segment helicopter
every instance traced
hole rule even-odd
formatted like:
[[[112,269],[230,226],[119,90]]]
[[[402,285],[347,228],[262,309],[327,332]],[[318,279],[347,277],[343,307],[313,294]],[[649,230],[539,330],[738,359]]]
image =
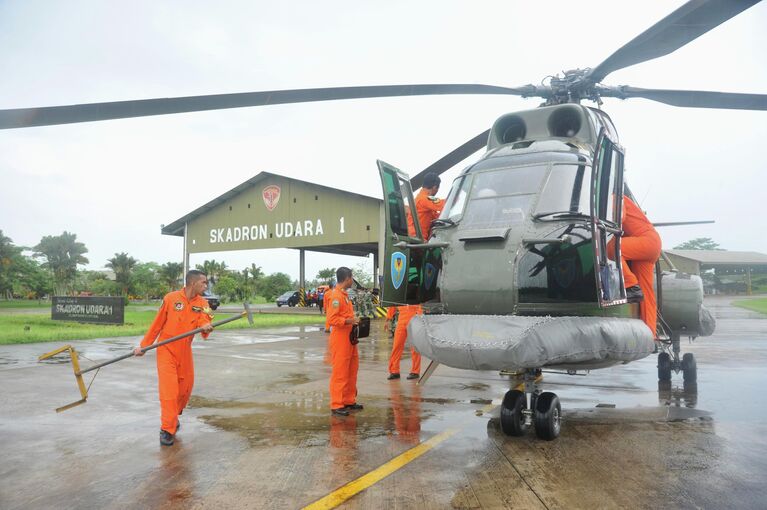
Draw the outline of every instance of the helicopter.
[[[582,106],[581,101],[593,101],[600,107],[603,98],[643,98],[682,107],[766,110],[767,95],[604,86],[601,82],[614,71],[669,54],[758,2],[754,1],[691,0],[642,33],[594,68],[571,70],[551,78],[547,84],[510,87],[475,84],[394,85],[285,90],[0,110],[0,129],[9,129],[231,108],[346,99],[453,94],[493,94],[543,98],[543,107],[501,116],[490,129],[483,131],[412,178],[384,163],[378,164],[385,188],[386,238],[384,304],[424,303],[431,313],[411,323],[411,341],[436,363],[467,368],[478,367],[525,370],[524,391],[509,390],[501,407],[501,425],[505,433],[519,436],[534,423],[537,435],[549,440],[559,436],[561,407],[555,394],[538,392],[536,374],[539,368],[561,367],[571,371],[603,367],[646,357],[654,350],[652,334],[636,317],[636,305],[627,303],[619,262],[606,257],[604,246],[613,237],[620,253],[620,197],[631,192],[623,183],[623,151],[614,125],[604,110]],[[579,340],[616,339],[623,359],[596,357],[559,363],[549,355],[523,362],[504,360],[498,351],[490,353],[488,365],[476,364],[473,350],[465,357],[431,346],[432,328],[440,327],[458,332],[475,323],[467,338],[488,344],[502,344],[499,332],[537,333],[530,351],[539,353],[549,338],[565,338],[577,331]],[[486,224],[470,228],[469,210],[457,206],[470,204],[475,180],[482,174],[503,173],[513,167],[543,169],[547,182],[555,171],[572,172],[581,183],[576,201],[551,196],[552,208],[540,209],[545,190],[542,177],[525,207],[511,204],[488,228],[489,215],[477,209],[476,218]],[[679,359],[679,336],[701,336],[710,330],[696,276],[658,272],[658,294],[668,340],[659,358],[659,380],[681,370],[687,378],[695,378],[694,358]],[[412,190],[420,187],[427,173],[441,174],[483,148],[488,150],[479,162],[464,171],[448,196],[448,204],[455,199],[457,215],[438,219],[432,239],[395,230],[412,206]],[[515,223],[504,226],[504,216],[513,217]],[[423,383],[435,367],[435,363],[422,377]]]

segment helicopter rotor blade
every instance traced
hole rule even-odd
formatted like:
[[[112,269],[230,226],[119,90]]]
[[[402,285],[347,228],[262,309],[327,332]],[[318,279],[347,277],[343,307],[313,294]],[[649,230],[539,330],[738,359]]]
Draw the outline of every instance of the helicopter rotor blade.
[[[424,178],[428,173],[433,173],[440,175],[460,162],[486,146],[490,130],[488,129],[463,144],[438,160],[410,179],[412,189],[416,190],[422,186]]]
[[[713,220],[703,220],[699,221],[691,221],[669,222],[661,222],[653,223],[654,228],[655,227],[681,226],[691,225],[706,224],[712,224],[716,222]]]
[[[406,96],[461,94],[493,94],[530,96],[546,94],[545,88],[531,85],[515,88],[476,84],[422,84],[323,88],[270,91],[138,100],[46,107],[0,110],[0,129],[31,127],[181,113],[258,106],[349,99]]]
[[[690,0],[615,52],[588,73],[584,78],[592,83],[599,83],[610,73],[620,69],[669,54],[690,42],[762,0]]]
[[[618,87],[599,87],[599,92],[602,97],[617,97],[622,99],[637,98],[644,98],[679,107],[706,108],[756,110],[767,110],[767,95],[763,94],[733,93],[705,91],[657,89],[648,89],[626,86]]]

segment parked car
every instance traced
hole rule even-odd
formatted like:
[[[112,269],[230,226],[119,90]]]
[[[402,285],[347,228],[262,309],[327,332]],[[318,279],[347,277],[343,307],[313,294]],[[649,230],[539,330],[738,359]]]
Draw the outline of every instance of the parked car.
[[[220,301],[219,297],[207,290],[201,295],[207,300],[209,306],[212,310],[216,310],[220,305]]]
[[[281,295],[276,299],[276,303],[278,307],[285,305],[292,307],[298,305],[300,295],[299,291],[288,291]]]

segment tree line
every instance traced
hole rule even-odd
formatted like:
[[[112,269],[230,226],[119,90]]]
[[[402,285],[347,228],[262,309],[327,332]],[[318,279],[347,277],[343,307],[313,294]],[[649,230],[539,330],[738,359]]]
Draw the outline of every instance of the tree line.
[[[114,257],[107,259],[105,266],[114,273],[114,280],[108,278],[104,272],[78,268],[89,263],[85,244],[77,240],[77,234],[66,232],[58,236],[44,236],[35,247],[18,246],[0,230],[0,298],[11,299],[17,298],[40,299],[52,295],[69,295],[88,294],[108,296],[123,296],[144,299],[158,298],[183,286],[183,264],[176,262],[159,263],[153,262],[141,262],[125,252],[115,253]],[[223,261],[206,260],[195,267],[208,275],[213,291],[226,301],[240,301],[251,300],[260,295],[270,300],[283,293],[298,287],[288,275],[280,272],[267,275],[255,264],[241,270],[230,270]],[[31,255],[23,254],[32,251]]]

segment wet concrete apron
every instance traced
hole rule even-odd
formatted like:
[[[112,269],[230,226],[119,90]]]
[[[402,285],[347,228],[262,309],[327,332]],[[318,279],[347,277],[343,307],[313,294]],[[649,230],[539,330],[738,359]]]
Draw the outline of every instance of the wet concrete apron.
[[[390,342],[381,330],[360,345],[359,399],[366,409],[344,419],[329,416],[327,336],[314,326],[255,332],[216,332],[210,342],[195,341],[196,388],[173,447],[158,445],[159,418],[153,354],[105,367],[91,389],[88,403],[57,415],[52,409],[79,398],[69,362],[34,363],[37,356],[59,344],[0,346],[0,508],[297,508],[308,505],[447,429],[457,428],[456,434],[342,504],[346,508],[472,508],[717,507],[764,508],[767,474],[767,430],[764,392],[767,380],[767,319],[757,314],[731,307],[725,297],[707,301],[718,319],[716,336],[683,345],[683,352],[694,352],[698,363],[698,388],[685,388],[679,373],[668,386],[658,386],[655,356],[621,367],[591,372],[587,377],[545,374],[544,388],[561,396],[564,415],[561,438],[551,442],[539,441],[532,432],[523,438],[504,437],[497,424],[497,405],[511,382],[497,373],[460,371],[441,367],[423,388],[408,380],[385,381]],[[122,353],[137,342],[136,338],[73,343],[84,356],[98,362]],[[404,358],[401,372],[408,372],[410,360]]]

